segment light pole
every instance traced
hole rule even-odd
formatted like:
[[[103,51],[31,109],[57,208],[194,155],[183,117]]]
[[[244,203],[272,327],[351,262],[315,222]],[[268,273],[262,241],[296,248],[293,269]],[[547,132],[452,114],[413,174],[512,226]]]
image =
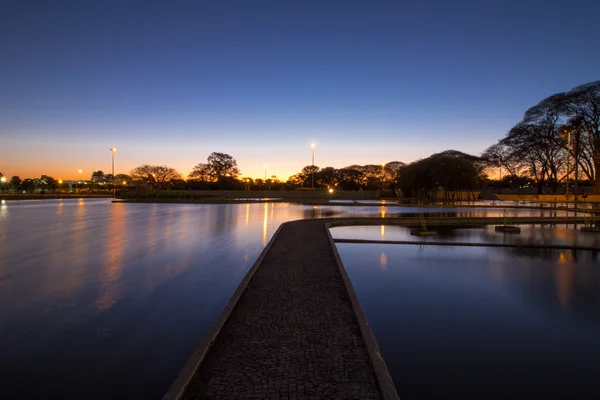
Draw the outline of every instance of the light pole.
[[[267,171],[268,165],[266,164],[264,164],[264,182],[265,192],[267,189]]]
[[[565,138],[564,137],[565,133],[567,136],[567,171],[565,189],[565,194],[566,204],[568,208],[569,185],[568,178],[569,180],[570,170],[570,148],[571,136],[571,132],[570,130],[566,130],[561,133],[561,137]]]
[[[117,148],[111,148],[110,150],[112,154],[112,174],[113,192],[113,198],[117,197],[116,196],[115,185],[114,164],[114,159],[115,153],[117,150]]]
[[[314,189],[314,165],[315,151],[316,143],[312,142],[310,146],[312,150],[312,171],[311,185],[311,189]]]
[[[59,180],[58,183],[59,184],[58,187],[58,195],[60,198],[60,189],[63,183],[63,180]]]
[[[2,176],[1,178],[0,176],[0,192],[3,192],[4,188],[4,185],[6,181],[6,177]]]
[[[78,172],[79,176],[78,174],[78,182],[76,184],[76,194],[78,191],[78,184],[81,179],[82,169],[79,169]]]

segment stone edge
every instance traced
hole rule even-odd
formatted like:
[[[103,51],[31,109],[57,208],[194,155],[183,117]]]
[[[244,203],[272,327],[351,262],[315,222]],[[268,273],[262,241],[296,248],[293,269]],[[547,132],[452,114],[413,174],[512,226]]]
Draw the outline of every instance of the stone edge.
[[[346,271],[332,236],[329,230],[330,227],[336,226],[335,222],[325,222],[324,227],[336,260],[336,262],[344,283],[362,335],[380,389],[381,395],[384,400],[395,400],[400,399],[397,391],[384,360],[383,359],[375,337],[368,324],[366,316]]]
[[[287,223],[282,223],[275,232],[253,265],[239,284],[234,293],[213,325],[208,329],[199,345],[196,347],[186,363],[180,371],[177,377],[161,400],[176,400],[181,399],[194,375],[220,332],[227,321],[242,295],[279,234],[283,227]]]

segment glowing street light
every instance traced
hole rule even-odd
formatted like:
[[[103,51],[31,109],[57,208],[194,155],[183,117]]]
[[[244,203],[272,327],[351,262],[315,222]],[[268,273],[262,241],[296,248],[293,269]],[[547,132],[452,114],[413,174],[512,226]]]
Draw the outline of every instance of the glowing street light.
[[[3,190],[4,185],[6,181],[6,177],[2,176],[1,178],[0,176],[0,192],[4,191]]]
[[[78,192],[78,184],[81,179],[82,169],[80,169],[78,170],[79,178],[78,177],[79,181],[76,184],[76,192]]]
[[[315,153],[316,143],[314,142],[312,142],[310,146],[312,150],[312,175],[311,184],[311,188],[314,189],[314,165]]]
[[[115,153],[117,150],[117,148],[111,148],[110,150],[112,154],[112,172],[113,190],[113,198],[117,197],[116,196],[115,184],[114,167],[114,159]]]
[[[267,190],[267,171],[268,165],[266,164],[264,164],[264,182],[265,190]]]
[[[59,179],[58,184],[59,184],[58,187],[58,196],[60,196],[60,189],[63,183],[63,180],[61,179]]]

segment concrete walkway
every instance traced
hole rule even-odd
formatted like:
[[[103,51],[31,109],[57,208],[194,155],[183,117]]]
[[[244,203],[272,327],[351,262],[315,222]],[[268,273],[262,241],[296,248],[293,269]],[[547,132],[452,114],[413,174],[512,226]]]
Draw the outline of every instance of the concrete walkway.
[[[233,304],[221,319],[222,327],[213,327],[214,343],[209,337],[199,348],[165,398],[206,399],[362,399],[397,398],[397,394],[378,351],[376,343],[345,273],[338,265],[337,254],[333,248],[323,220],[307,220],[283,224],[232,299]]]

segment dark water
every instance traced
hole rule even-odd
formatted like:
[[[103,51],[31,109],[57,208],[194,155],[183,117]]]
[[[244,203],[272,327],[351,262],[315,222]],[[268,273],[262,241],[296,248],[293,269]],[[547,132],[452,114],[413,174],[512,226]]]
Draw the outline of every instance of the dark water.
[[[168,388],[210,324],[214,321],[244,275],[281,222],[305,217],[305,209],[281,204],[221,205],[113,204],[105,200],[66,200],[60,201],[12,202],[4,205],[0,213],[0,381],[3,393],[24,398],[113,398],[117,397],[160,398]]]
[[[104,199],[71,200],[17,201],[0,204],[0,381],[2,398],[58,398],[62,399],[161,398],[208,328],[215,320],[239,283],[280,223],[294,219],[356,215],[388,216],[427,211],[409,207],[399,208],[323,206],[317,207],[282,204],[181,205],[177,204],[113,204]],[[502,215],[502,209],[457,210],[457,212]],[[515,210],[515,213],[540,214],[534,210]]]
[[[401,399],[446,398],[479,399],[531,398],[600,398],[600,381],[598,377],[600,354],[600,255],[591,251],[570,251],[412,245],[338,244],[338,248],[400,395]]]

